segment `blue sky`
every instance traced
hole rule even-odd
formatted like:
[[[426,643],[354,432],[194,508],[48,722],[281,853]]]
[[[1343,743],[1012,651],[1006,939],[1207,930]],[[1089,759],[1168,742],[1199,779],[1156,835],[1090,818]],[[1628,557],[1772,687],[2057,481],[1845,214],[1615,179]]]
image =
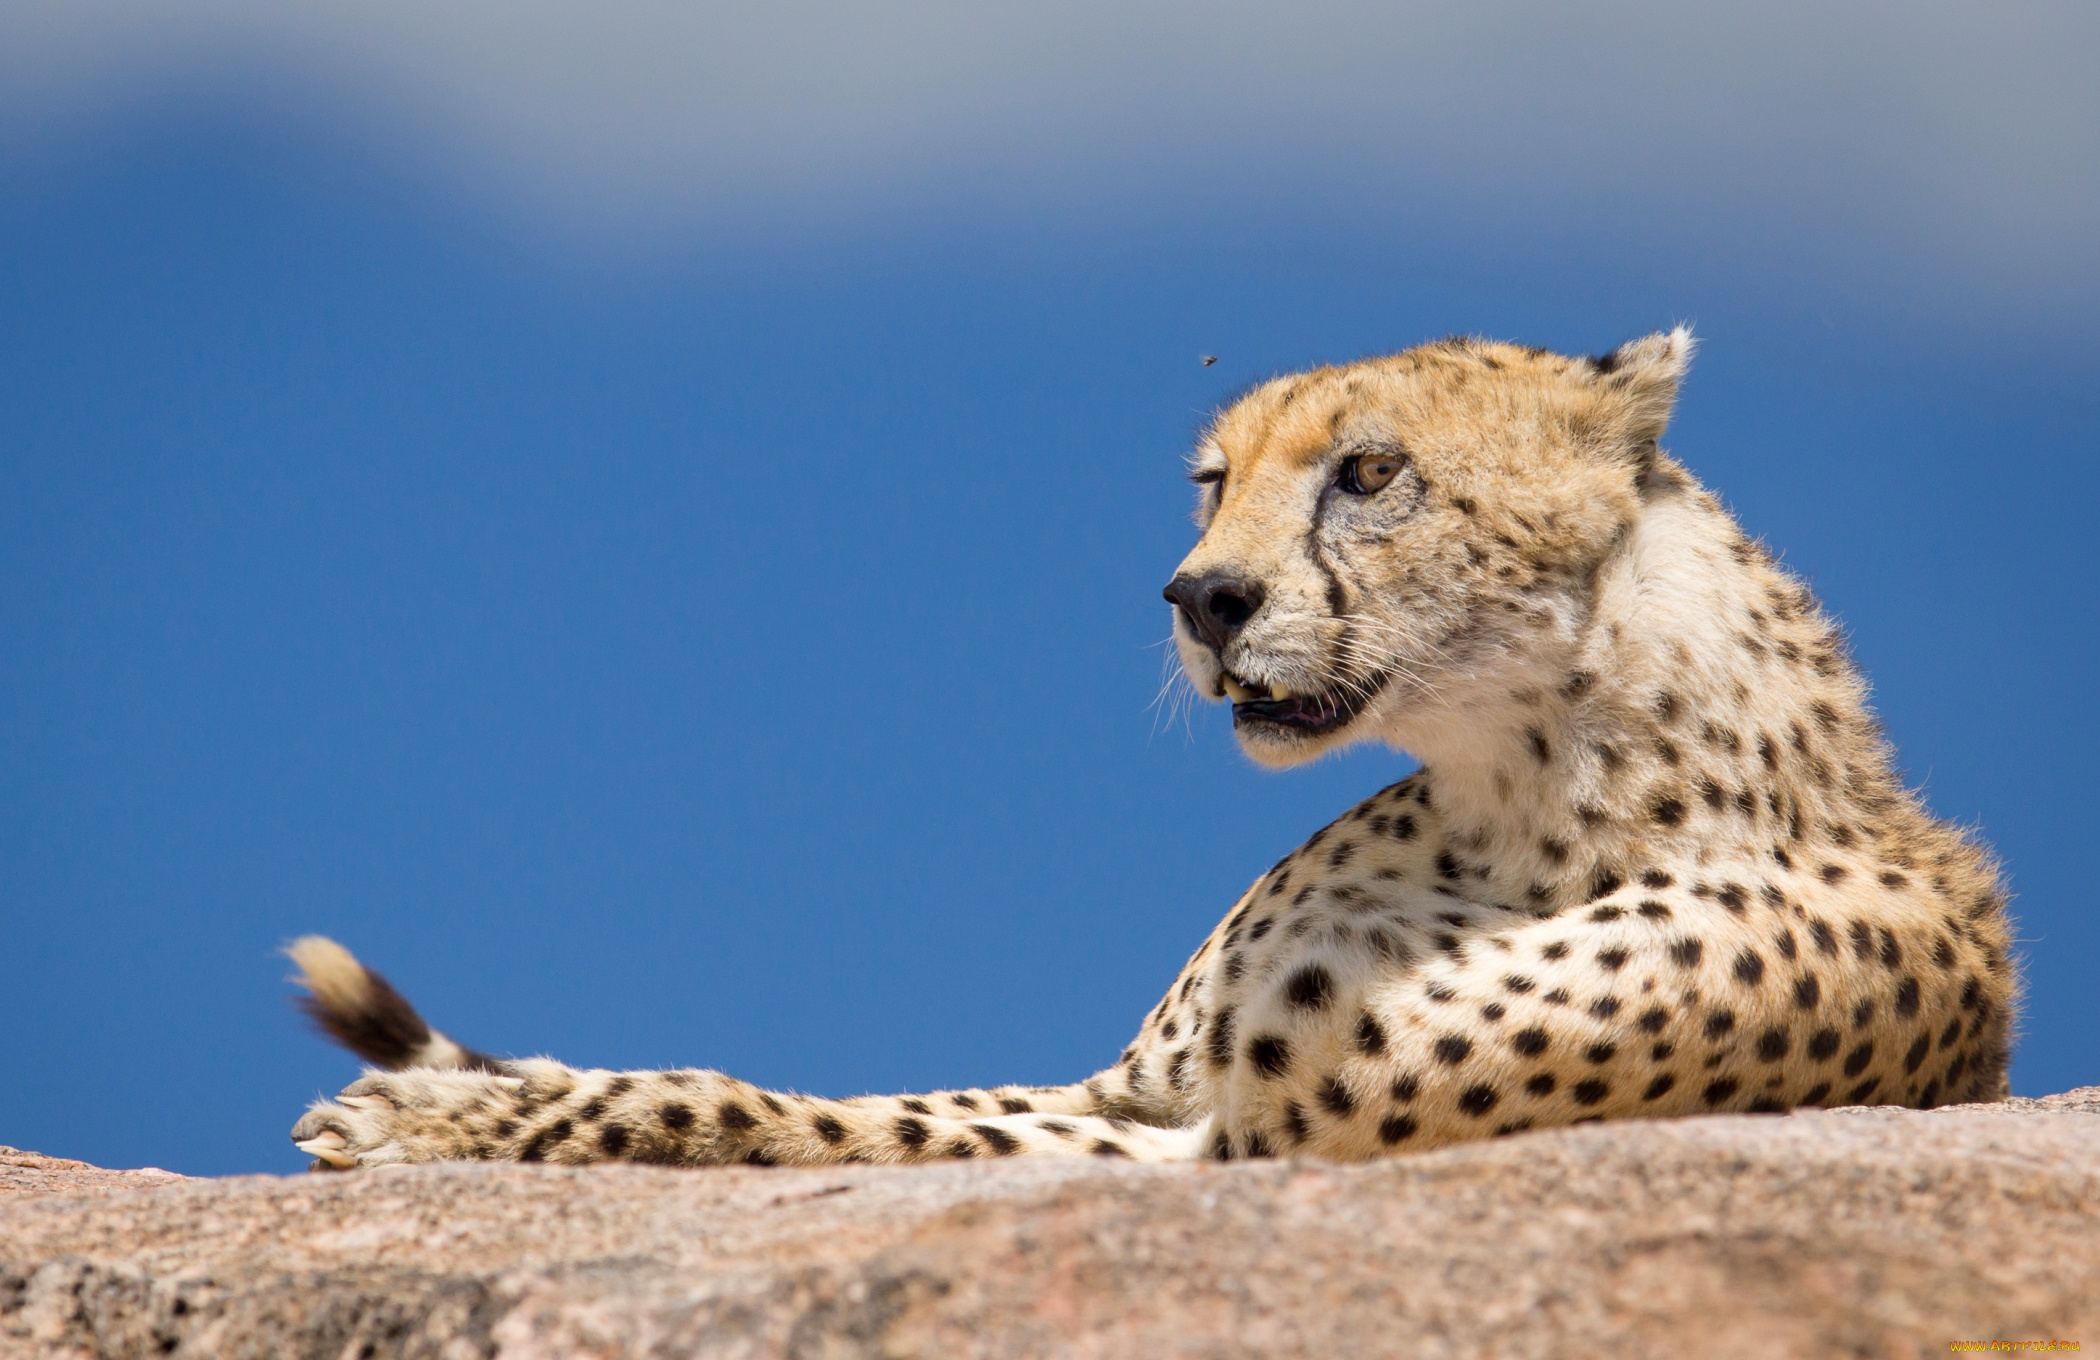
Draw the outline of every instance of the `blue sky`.
[[[1574,18],[1547,6],[1077,9],[628,7],[614,21],[571,7],[155,5],[14,5],[0,21],[0,928],[0,1143],[199,1173],[296,1169],[290,1121],[356,1069],[295,1022],[276,946],[307,930],[342,938],[465,1042],[601,1065],[699,1064],[818,1093],[1076,1078],[1107,1062],[1237,890],[1312,830],[1408,766],[1376,749],[1273,776],[1240,759],[1222,713],[1161,716],[1165,580],[1192,537],[1181,458],[1207,411],[1253,378],[1463,330],[1586,352],[1683,320],[1704,339],[1669,442],[1845,619],[1908,769],[1939,813],[1982,828],[2009,861],[2032,990],[2014,1088],[2031,1093],[2094,1081],[2100,936],[2081,863],[2095,816],[2094,622],[2100,102],[2087,79],[2100,22],[2073,7],[1604,7]]]

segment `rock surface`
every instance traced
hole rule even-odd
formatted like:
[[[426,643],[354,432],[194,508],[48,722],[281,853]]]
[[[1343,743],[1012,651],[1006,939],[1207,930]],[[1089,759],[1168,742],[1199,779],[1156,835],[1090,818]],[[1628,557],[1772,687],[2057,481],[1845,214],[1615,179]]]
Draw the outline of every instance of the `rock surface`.
[[[1528,1134],[1366,1166],[1276,1162],[1163,1166],[1052,1160],[804,1170],[439,1166],[337,1175],[199,1181],[0,1153],[0,1356],[289,1357],[818,1357],[1847,1356],[1946,1354],[1953,1342],[2100,1341],[2100,1087],[2048,1099],[1924,1112],[1873,1110],[1608,1124]]]

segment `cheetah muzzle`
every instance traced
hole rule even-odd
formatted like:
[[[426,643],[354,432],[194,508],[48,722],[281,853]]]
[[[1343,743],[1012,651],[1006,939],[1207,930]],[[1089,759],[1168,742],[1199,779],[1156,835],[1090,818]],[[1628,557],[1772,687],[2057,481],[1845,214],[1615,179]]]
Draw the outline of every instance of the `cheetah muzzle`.
[[[1288,767],[1353,742],[1377,741],[1420,758],[1422,769],[1359,803],[1254,879],[1185,964],[1115,1062],[1079,1083],[829,1099],[764,1090],[707,1069],[618,1073],[487,1056],[435,1032],[387,982],[329,940],[293,944],[315,1022],[374,1066],[339,1097],[309,1109],[292,1136],[324,1168],[455,1160],[773,1165],[1058,1155],[1171,1160],[1309,1155],[1357,1160],[1594,1119],[1991,1099],[2003,1093],[2019,985],[1999,868],[1984,844],[1932,816],[1901,780],[1842,639],[1803,584],[1783,570],[1660,443],[1693,343],[1682,329],[1588,359],[1463,338],[1265,382],[1216,416],[1194,451],[1200,536],[1166,588],[1181,667],[1197,696],[1232,702],[1235,737],[1253,760]]]

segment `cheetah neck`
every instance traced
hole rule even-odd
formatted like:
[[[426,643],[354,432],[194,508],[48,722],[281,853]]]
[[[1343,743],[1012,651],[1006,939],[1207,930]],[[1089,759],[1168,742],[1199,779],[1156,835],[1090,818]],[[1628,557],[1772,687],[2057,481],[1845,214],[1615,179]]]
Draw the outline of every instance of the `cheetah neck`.
[[[1508,646],[1501,663],[1387,737],[1419,757],[1451,852],[1440,868],[1446,892],[1550,911],[1594,899],[1635,878],[1820,859],[1825,848],[1880,838],[1916,809],[1899,785],[1842,645],[1807,590],[1770,563],[1713,498],[1687,478],[1656,496],[1591,579],[1549,605],[1547,625]]]

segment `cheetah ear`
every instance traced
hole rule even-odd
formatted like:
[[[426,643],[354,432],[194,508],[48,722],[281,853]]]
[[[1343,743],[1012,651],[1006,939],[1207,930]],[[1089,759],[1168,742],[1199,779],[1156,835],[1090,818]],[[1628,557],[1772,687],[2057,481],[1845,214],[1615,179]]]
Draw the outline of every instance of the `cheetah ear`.
[[[1610,423],[1630,449],[1648,450],[1659,440],[1668,422],[1680,380],[1688,370],[1696,342],[1688,327],[1680,326],[1666,333],[1659,332],[1628,342],[1611,353],[1588,359],[1594,388],[1611,414]]]

